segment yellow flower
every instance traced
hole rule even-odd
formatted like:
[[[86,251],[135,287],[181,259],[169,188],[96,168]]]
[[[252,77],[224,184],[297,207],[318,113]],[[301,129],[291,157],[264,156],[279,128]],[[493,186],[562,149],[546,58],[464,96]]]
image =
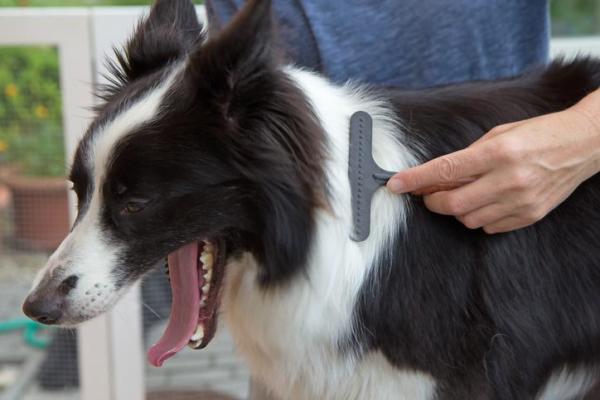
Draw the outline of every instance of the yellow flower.
[[[48,110],[45,106],[41,105],[37,105],[39,106],[36,106],[34,112],[37,118],[42,119],[43,119],[47,118],[49,114]]]
[[[0,153],[1,153],[7,150],[8,146],[8,144],[4,141],[0,140]]]
[[[16,85],[12,83],[9,83],[5,88],[5,95],[8,97],[13,97],[17,96],[18,92],[18,89]]]

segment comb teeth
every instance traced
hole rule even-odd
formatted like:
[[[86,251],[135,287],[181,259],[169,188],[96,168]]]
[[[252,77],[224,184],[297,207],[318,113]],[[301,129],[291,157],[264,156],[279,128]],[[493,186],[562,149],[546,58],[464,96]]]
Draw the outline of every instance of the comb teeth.
[[[352,240],[359,242],[368,238],[370,231],[371,200],[374,193],[389,180],[393,173],[382,169],[375,162],[372,156],[372,134],[373,122],[371,117],[367,112],[360,111],[353,114],[350,121],[349,162],[349,177],[351,188],[352,216],[353,227],[350,236]]]

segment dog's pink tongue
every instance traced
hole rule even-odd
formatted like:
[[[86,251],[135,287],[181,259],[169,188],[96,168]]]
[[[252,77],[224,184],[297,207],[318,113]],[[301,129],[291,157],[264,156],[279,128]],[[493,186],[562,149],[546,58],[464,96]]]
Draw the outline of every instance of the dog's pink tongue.
[[[157,343],[151,347],[148,353],[148,360],[153,366],[160,367],[164,361],[174,355],[186,346],[197,327],[200,304],[198,282],[197,260],[198,256],[198,244],[194,242],[179,249],[168,256],[170,279],[172,290],[172,303],[170,317],[167,327],[163,335]]]

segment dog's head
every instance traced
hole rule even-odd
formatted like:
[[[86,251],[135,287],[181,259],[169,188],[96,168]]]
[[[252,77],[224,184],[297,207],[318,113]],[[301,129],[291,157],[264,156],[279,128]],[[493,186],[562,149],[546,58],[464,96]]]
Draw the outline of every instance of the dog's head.
[[[47,324],[73,325],[94,317],[107,310],[131,284],[168,256],[175,303],[198,305],[199,318],[198,325],[205,319],[204,330],[215,330],[211,319],[228,261],[246,251],[252,252],[261,265],[259,278],[265,286],[284,279],[303,266],[310,240],[313,209],[322,189],[322,140],[319,126],[300,90],[289,80],[274,51],[269,0],[251,0],[225,29],[206,38],[190,0],[158,0],[119,56],[113,72],[111,87],[104,91],[104,101],[76,151],[69,177],[78,198],[78,215],[70,233],[40,273],[23,309],[30,317]],[[204,346],[211,337],[196,331],[195,341]],[[194,331],[191,320],[172,330]]]

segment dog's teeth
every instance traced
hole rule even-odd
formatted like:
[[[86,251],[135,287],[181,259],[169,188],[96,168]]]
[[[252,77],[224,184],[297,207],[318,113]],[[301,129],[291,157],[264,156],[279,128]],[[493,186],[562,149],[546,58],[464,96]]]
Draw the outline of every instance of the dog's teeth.
[[[207,306],[206,305],[206,297],[203,296],[203,297],[200,302],[200,306],[203,307]]]
[[[200,324],[199,324],[194,334],[190,339],[192,341],[199,341],[203,339],[204,335],[204,326]]]
[[[203,269],[207,270],[211,268],[213,264],[213,257],[211,252],[205,251],[200,255],[200,260],[203,265]]]
[[[210,289],[210,284],[208,283],[206,284],[202,287],[202,291],[203,295],[207,295]]]
[[[202,342],[203,341],[192,341],[188,342],[188,347],[192,349],[197,349],[201,346]]]
[[[194,334],[190,339],[188,346],[193,349],[196,349],[200,347],[202,343],[202,339],[204,338],[204,326],[201,324],[199,324]]]
[[[213,246],[211,242],[206,241],[203,249],[203,253],[205,252],[212,253],[213,251]]]
[[[204,278],[206,282],[210,282],[212,277],[212,269],[208,269],[204,275]]]

